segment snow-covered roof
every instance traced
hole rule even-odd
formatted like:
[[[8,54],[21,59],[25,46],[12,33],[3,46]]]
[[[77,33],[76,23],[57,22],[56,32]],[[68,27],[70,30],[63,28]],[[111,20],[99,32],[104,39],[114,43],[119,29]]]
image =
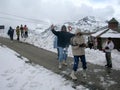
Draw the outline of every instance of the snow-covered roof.
[[[105,30],[101,30],[91,35],[91,36],[96,37],[98,36],[107,30],[108,29],[103,29]]]
[[[105,38],[109,37],[114,38],[120,38],[120,33],[119,33],[116,31],[110,29],[105,33],[103,34],[99,37]]]
[[[111,38],[120,38],[120,33],[118,33],[117,31],[114,31],[115,30],[109,29],[109,30],[108,29],[104,29],[104,30],[99,31],[91,35],[91,36],[96,37],[98,36],[102,38],[108,38],[108,37],[111,37]],[[107,31],[108,30],[108,31]]]

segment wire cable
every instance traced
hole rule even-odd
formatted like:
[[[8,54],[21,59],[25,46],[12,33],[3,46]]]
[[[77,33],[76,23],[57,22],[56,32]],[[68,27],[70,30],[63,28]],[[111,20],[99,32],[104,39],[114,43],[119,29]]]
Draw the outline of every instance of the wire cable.
[[[49,23],[42,20],[35,19],[31,18],[27,18],[20,16],[7,13],[3,12],[0,12],[0,14],[5,15],[13,16],[19,18],[25,19],[31,21],[33,21],[37,23]],[[0,18],[8,19],[10,18],[2,17]]]

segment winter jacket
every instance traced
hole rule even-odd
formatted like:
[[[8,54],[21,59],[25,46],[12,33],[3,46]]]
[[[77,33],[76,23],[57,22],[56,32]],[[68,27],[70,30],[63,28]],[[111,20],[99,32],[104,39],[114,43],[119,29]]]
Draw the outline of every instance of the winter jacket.
[[[28,30],[28,29],[25,25],[24,28],[23,28],[26,33]]]
[[[17,26],[16,31],[16,35],[20,35],[20,30]]]
[[[108,44],[108,41],[106,41],[104,48],[105,52],[111,52],[114,48],[114,44],[111,40]]]
[[[86,44],[85,43],[83,36],[82,35],[80,36],[73,36],[75,37],[71,38],[72,44],[73,42],[72,48],[72,52],[74,56],[78,56],[85,55],[85,46],[82,44]]]
[[[24,29],[21,25],[20,29],[21,33],[23,33],[23,29]]]
[[[53,29],[52,28],[52,33],[56,35],[58,39],[58,44],[57,42],[58,46],[59,47],[60,47],[64,48],[69,46],[70,42],[70,38],[74,36],[75,35],[68,32],[62,31],[56,31]]]
[[[8,31],[8,35],[11,37],[13,37],[14,31],[14,29],[10,28]]]

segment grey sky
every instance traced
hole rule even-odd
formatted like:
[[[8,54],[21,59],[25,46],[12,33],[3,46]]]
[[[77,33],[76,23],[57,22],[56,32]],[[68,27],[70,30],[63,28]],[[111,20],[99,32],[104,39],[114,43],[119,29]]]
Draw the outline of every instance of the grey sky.
[[[116,17],[118,20],[119,18],[120,12],[119,7],[120,9],[119,3],[120,5],[120,1],[118,0],[0,0],[0,12],[8,13],[14,15],[21,16],[23,17],[36,19],[50,21],[52,23],[62,23],[66,21],[73,21],[83,18],[81,17],[89,16],[93,16],[98,17],[104,20],[105,19],[111,19],[109,18]],[[0,14],[0,17],[2,16],[7,17],[11,17],[8,15],[4,15]],[[0,20],[2,24],[2,21],[5,22],[5,20],[0,18]]]

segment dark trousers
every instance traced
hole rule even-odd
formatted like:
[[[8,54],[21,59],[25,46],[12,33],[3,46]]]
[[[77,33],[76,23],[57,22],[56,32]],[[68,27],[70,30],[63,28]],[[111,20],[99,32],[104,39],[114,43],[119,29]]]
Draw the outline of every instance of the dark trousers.
[[[10,35],[10,40],[13,40],[13,35]]]
[[[19,42],[19,35],[17,35],[17,39]]]
[[[25,36],[23,37],[27,38],[28,37],[28,33],[29,32],[25,31]]]
[[[111,52],[106,52],[105,55],[107,63],[107,66],[112,66],[111,56]]]
[[[80,58],[82,63],[82,67],[83,69],[87,69],[86,63],[87,65],[85,55],[80,55],[82,56],[74,56],[74,61],[73,70],[76,71],[77,71],[79,62],[79,58]]]

